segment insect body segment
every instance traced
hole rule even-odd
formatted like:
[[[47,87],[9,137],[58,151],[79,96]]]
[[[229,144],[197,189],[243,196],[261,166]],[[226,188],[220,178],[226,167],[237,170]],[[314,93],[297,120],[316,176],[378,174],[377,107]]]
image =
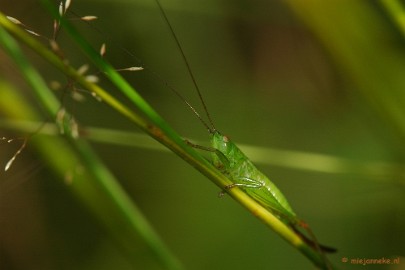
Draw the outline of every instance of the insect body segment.
[[[259,170],[255,166],[249,159],[228,137],[223,135],[219,131],[214,131],[211,136],[211,146],[219,151],[212,152],[213,164],[229,177],[234,184],[230,185],[228,188],[237,186],[243,189],[246,193],[257,201],[263,206],[282,219],[286,221],[290,224],[295,223],[298,219],[285,197],[277,187]]]

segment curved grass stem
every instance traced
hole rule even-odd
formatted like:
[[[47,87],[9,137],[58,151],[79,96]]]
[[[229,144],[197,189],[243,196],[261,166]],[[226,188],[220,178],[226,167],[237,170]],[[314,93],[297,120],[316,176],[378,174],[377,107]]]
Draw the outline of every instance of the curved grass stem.
[[[145,116],[142,116],[123,104],[99,86],[88,81],[75,70],[64,62],[52,52],[24,31],[6,19],[4,15],[0,14],[0,29],[3,27],[23,43],[27,45],[70,78],[92,92],[96,93],[109,106],[132,121],[135,125],[168,148],[206,176],[214,183],[222,189],[226,186],[231,184],[230,180],[217,170],[205,159],[193,149],[185,144],[183,140],[142,98],[98,53],[90,46],[68,22],[60,19],[62,27],[67,31],[99,69],[106,74],[113,84],[129,98],[130,102]],[[238,188],[234,188],[227,191],[232,197],[300,252],[304,255],[318,267],[324,269],[328,269],[321,255],[309,246],[293,231],[275,216]],[[84,140],[76,140],[69,136],[69,143],[74,145],[81,158],[88,167],[94,169],[93,174],[98,180],[104,191],[108,193],[111,200],[119,200],[114,203],[126,217],[128,222],[132,223],[136,211],[125,193],[119,186],[111,174],[102,166],[97,157],[91,151]],[[32,87],[36,91],[38,98],[50,114],[54,119],[60,107],[56,99],[36,71],[25,58],[14,43],[10,45],[11,40],[6,31],[1,30],[1,37],[0,42],[12,52],[12,57]],[[150,241],[152,245],[156,244],[160,247],[164,247],[156,238],[152,237],[155,241]],[[154,236],[153,233],[147,236]],[[178,265],[172,261],[173,265]]]

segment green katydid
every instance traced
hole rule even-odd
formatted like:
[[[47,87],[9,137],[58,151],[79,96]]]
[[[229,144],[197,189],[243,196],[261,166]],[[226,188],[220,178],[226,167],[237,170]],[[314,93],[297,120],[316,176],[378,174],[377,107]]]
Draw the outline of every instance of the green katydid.
[[[200,115],[193,106],[179,94],[177,90],[169,86],[170,89],[189,107],[210,133],[210,139],[211,147],[207,147],[196,145],[187,141],[188,144],[196,148],[212,152],[212,164],[217,168],[231,180],[233,184],[226,186],[225,189],[229,189],[234,187],[238,187],[280,219],[294,231],[307,243],[315,249],[322,253],[325,260],[327,260],[322,252],[336,252],[334,248],[319,245],[314,235],[307,224],[297,216],[283,194],[269,178],[256,168],[249,158],[228,137],[221,134],[215,127],[208,111],[201,93],[179,41],[163,9],[158,0],[156,2],[181,54],[204,110],[209,122],[204,121]],[[304,234],[299,231],[299,227],[305,229],[313,240],[307,238]],[[325,263],[329,266],[329,262]]]

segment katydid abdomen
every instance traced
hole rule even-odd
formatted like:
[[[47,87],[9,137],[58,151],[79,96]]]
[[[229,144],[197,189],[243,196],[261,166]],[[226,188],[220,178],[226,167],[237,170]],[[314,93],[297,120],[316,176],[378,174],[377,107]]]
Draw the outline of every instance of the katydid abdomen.
[[[316,249],[320,249],[325,252],[333,252],[337,251],[333,248],[321,245],[317,241],[314,235],[307,224],[303,220],[299,219],[283,194],[272,181],[258,169],[255,166],[245,154],[228,137],[223,135],[214,128],[209,130],[211,134],[212,158],[212,163],[234,183],[225,188],[229,189],[237,186],[243,190],[251,197],[289,226],[309,245]],[[298,227],[304,228],[309,234],[312,240],[299,231]]]

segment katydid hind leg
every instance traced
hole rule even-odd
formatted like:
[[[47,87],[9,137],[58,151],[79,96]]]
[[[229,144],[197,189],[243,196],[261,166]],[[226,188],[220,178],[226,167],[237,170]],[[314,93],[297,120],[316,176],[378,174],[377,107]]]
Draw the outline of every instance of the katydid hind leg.
[[[249,183],[235,183],[225,186],[225,189],[219,193],[219,197],[223,197],[225,194],[226,193],[225,190],[229,190],[235,187],[238,187],[246,189],[247,188],[259,188],[263,186],[263,184],[255,180],[248,178],[243,178],[244,180],[248,182]]]
[[[318,251],[322,258],[328,270],[332,270],[333,268],[331,263],[327,257],[325,253],[335,253],[337,250],[334,248],[326,246],[320,244],[315,235],[307,223],[301,220],[297,220],[299,221],[294,223],[296,224],[291,226],[295,233],[299,235],[307,245],[311,246],[313,248],[317,251]],[[297,226],[298,226],[304,229],[308,234],[310,238],[309,238],[300,231],[298,230]]]
[[[297,220],[299,221],[294,223],[297,225],[292,226],[293,230],[309,245],[318,250],[328,253],[335,253],[337,250],[335,248],[327,246],[320,244],[315,235],[307,223],[301,220]],[[307,232],[309,236],[310,237],[308,237],[298,230],[297,226],[301,228]]]
[[[233,188],[233,187],[250,188],[259,188],[263,187],[263,183],[260,182],[256,180],[247,177],[237,178],[238,182],[240,180],[245,182],[242,182],[234,183],[225,187],[227,190]]]

